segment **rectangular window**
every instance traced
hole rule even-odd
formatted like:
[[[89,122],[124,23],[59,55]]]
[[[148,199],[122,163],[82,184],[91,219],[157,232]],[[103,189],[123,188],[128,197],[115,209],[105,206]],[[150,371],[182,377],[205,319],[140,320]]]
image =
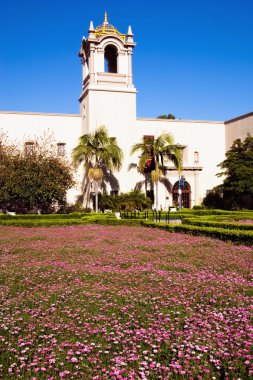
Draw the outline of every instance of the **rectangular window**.
[[[199,152],[195,151],[194,154],[194,162],[195,166],[197,164],[199,164]]]
[[[64,143],[58,143],[57,146],[57,154],[60,158],[61,157],[65,156],[66,150],[65,152],[65,148],[66,144]]]
[[[25,142],[25,154],[32,154],[34,151],[34,142],[28,141],[30,142]]]

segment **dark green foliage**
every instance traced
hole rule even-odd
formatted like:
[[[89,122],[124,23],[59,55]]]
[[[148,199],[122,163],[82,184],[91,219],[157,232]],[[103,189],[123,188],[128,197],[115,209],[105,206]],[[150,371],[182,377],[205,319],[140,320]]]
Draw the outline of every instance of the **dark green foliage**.
[[[210,191],[208,193],[203,200],[203,205],[210,208],[220,209],[224,208],[223,188],[223,186],[222,185],[218,186],[217,186]]]
[[[120,210],[125,211],[133,211],[137,210],[142,211],[145,209],[149,209],[150,208],[152,204],[151,200],[147,197],[146,198],[145,194],[140,191],[136,190],[133,190],[127,193],[122,193],[120,196]]]
[[[231,148],[227,151],[225,160],[218,165],[223,171],[217,175],[220,176],[226,176],[223,185],[214,188],[211,193],[207,195],[203,201],[203,204],[209,207],[219,207],[227,209],[240,209],[244,208],[253,209],[253,137],[249,134],[243,143],[240,139],[235,140]]]
[[[55,208],[65,204],[66,191],[74,185],[70,167],[65,161],[54,156],[46,146],[40,146],[37,142],[34,146],[33,151],[26,153],[21,150],[17,150],[12,149],[8,146],[0,145],[0,208],[23,213],[40,210],[44,212],[49,212]]]
[[[120,208],[119,204],[120,204],[119,200],[119,196],[113,195],[103,194],[99,194],[99,209],[103,212],[106,210],[110,210],[113,212],[120,210]]]
[[[165,115],[160,115],[156,118],[161,119],[174,119],[172,120],[176,119],[174,115],[170,113],[168,115],[164,114]]]
[[[132,212],[136,210],[143,211],[141,210],[147,209],[151,207],[151,201],[145,194],[138,190],[134,190],[127,193],[123,193],[119,195],[113,195],[101,194],[99,198],[99,207],[101,211],[108,209],[115,211],[127,211]]]

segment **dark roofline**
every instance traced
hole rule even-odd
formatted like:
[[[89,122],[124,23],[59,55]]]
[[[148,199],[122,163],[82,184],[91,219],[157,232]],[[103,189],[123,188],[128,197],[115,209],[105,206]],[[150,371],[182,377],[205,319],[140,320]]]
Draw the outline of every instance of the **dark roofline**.
[[[228,124],[234,122],[248,117],[253,116],[253,112],[249,112],[251,113],[244,114],[235,118],[225,121],[224,124]]]

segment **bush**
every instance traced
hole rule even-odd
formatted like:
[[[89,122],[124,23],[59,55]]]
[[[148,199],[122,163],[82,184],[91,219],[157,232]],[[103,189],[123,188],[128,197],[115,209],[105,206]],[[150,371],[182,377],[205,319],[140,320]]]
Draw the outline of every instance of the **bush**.
[[[4,215],[4,217],[0,217],[0,225],[12,226],[29,227],[43,227],[60,226],[83,225],[93,224],[110,225],[118,225],[135,226],[141,224],[141,220],[121,219],[116,219],[115,214],[88,214],[74,213],[67,215],[42,215],[44,216],[36,215],[22,215],[16,216]]]
[[[198,220],[197,218],[184,218],[183,220],[183,224],[209,227],[215,227],[228,229],[253,230],[253,224],[234,223],[232,222],[213,221],[202,219]]]
[[[112,212],[118,211],[122,211],[133,212],[136,210],[142,211],[151,207],[152,205],[151,201],[145,194],[138,190],[134,190],[127,193],[123,193],[119,195],[113,195],[101,194],[99,197],[99,207],[102,212],[108,209],[114,211]]]
[[[104,194],[99,194],[99,207],[102,212],[103,212],[106,210],[118,211],[120,208],[119,203],[120,205],[120,198],[119,196]]]
[[[195,210],[193,211],[198,210],[202,210],[207,208],[203,205],[196,205],[194,206],[193,206],[192,210]]]
[[[222,186],[218,186],[214,188],[204,197],[203,201],[203,205],[206,207],[212,208],[217,209],[215,208],[222,209],[224,208],[223,190]]]
[[[199,235],[212,237],[227,241],[230,241],[242,244],[249,245],[253,245],[253,231],[249,231],[231,230],[221,228],[205,227],[186,225],[176,225],[174,226],[163,223],[155,223],[143,221],[142,224],[147,227],[157,228],[164,229],[170,232],[181,232],[199,236]]]
[[[38,220],[40,219],[30,219],[30,221],[27,217],[27,219],[22,219],[4,220],[0,220],[0,225],[12,226],[25,227],[42,227],[61,226],[65,226],[80,225],[89,224],[88,219],[87,221],[80,219],[45,219],[45,218]]]
[[[40,210],[46,213],[53,212],[59,209],[66,207],[66,191],[74,185],[71,169],[68,163],[56,156],[50,145],[53,142],[41,139],[31,144],[30,151],[25,151],[16,147],[14,148],[4,143],[0,135],[0,209],[25,213],[35,212]]]
[[[246,139],[243,142],[239,139],[235,140],[232,146],[226,153],[226,159],[218,165],[223,171],[216,176],[221,177],[225,177],[223,184],[216,187],[204,198],[203,203],[205,206],[223,208],[230,210],[237,210],[245,208],[253,209],[253,180],[252,182],[253,174],[253,136],[247,135]]]

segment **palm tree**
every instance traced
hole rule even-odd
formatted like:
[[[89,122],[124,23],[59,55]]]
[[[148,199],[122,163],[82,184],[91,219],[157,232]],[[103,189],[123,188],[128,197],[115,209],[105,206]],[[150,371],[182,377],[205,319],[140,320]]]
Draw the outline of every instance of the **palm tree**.
[[[164,163],[165,159],[171,161],[179,171],[181,170],[182,160],[181,152],[178,148],[174,143],[173,137],[168,133],[163,132],[160,136],[159,135],[156,139],[143,137],[142,141],[134,145],[131,150],[131,155],[137,152],[141,152],[138,164],[130,164],[129,168],[137,167],[137,169],[140,173],[145,175],[145,184],[146,190],[148,181],[156,185],[156,209],[158,209],[158,181],[165,183],[166,181],[165,175],[166,173],[166,167]]]
[[[96,187],[96,213],[98,210],[98,183],[108,171],[110,171],[109,176],[113,170],[120,170],[123,159],[123,154],[114,137],[109,137],[108,132],[105,126],[101,126],[94,131],[94,132],[86,134],[80,137],[78,146],[73,149],[72,156],[74,164],[83,164],[89,179],[95,181]]]

